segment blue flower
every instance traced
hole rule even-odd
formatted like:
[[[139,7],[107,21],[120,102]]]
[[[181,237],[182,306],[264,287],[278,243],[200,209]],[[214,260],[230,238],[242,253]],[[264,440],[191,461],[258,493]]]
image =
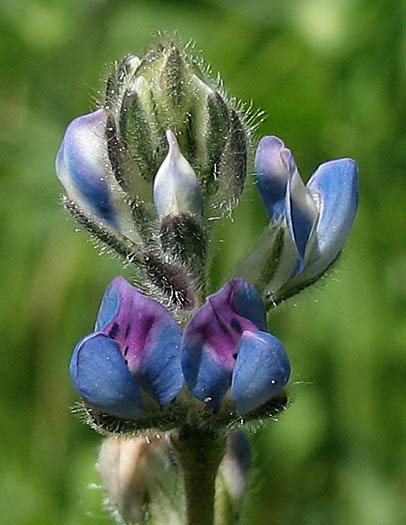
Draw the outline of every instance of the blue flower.
[[[270,296],[287,283],[300,288],[303,284],[316,280],[338,256],[342,249],[353,224],[358,204],[358,168],[354,160],[347,158],[326,162],[320,165],[305,186],[300,176],[292,153],[277,136],[266,136],[261,139],[257,149],[255,162],[256,170],[256,183],[271,225],[271,232],[280,226],[284,229],[283,246],[277,258],[279,265],[273,273],[273,277],[268,287]]]
[[[240,279],[231,279],[218,292],[208,297],[205,304],[196,312],[185,328],[182,343],[182,366],[186,384],[194,396],[216,410],[229,390],[235,406],[240,413],[248,412],[262,405],[281,390],[286,384],[290,375],[290,365],[285,349],[279,340],[267,332],[266,315],[264,304],[255,289],[248,283]]]
[[[156,301],[144,295],[122,277],[116,277],[105,292],[98,315],[94,332],[81,339],[74,349],[70,365],[70,376],[76,391],[84,398],[87,403],[104,413],[127,419],[134,419],[145,415],[148,410],[145,400],[152,398],[157,406],[166,406],[175,398],[184,384],[180,360],[181,333],[174,319],[168,310]]]

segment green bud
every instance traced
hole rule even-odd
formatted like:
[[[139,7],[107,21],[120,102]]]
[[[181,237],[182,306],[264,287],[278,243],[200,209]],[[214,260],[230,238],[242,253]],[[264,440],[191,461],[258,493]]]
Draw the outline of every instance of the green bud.
[[[114,111],[118,108],[118,128],[123,142],[135,161],[142,176],[147,181],[152,181],[168,151],[165,136],[166,129],[171,129],[177,138],[180,149],[196,174],[202,189],[208,216],[230,211],[236,203],[243,189],[246,172],[248,134],[236,108],[229,106],[220,94],[215,82],[207,79],[194,58],[170,39],[159,44],[141,60],[132,56],[126,57],[118,69],[114,79],[114,88],[109,87],[107,100]]]
[[[229,112],[230,125],[229,131],[225,145],[220,158],[217,174],[219,187],[212,201],[213,208],[219,209],[222,213],[231,211],[238,201],[243,191],[247,172],[247,135],[243,125],[236,111],[232,108]]]
[[[196,75],[192,75],[192,80],[196,90],[196,98],[194,110],[194,128],[196,140],[196,148],[195,153],[201,168],[201,184],[207,194],[212,195],[218,189],[217,176],[221,154],[225,145],[229,129],[228,109],[221,95],[213,90],[206,84],[199,79]]]
[[[67,193],[64,203],[66,208],[103,251],[117,254],[135,269],[137,284],[144,290],[152,290],[175,310],[186,312],[193,310],[202,294],[210,235],[209,219],[228,213],[237,203],[244,186],[250,134],[238,104],[222,95],[221,83],[209,78],[207,71],[190,52],[170,39],[165,39],[142,58],[131,55],[125,57],[108,78],[102,108],[74,120],[68,127],[58,155],[57,166],[58,175]]]
[[[175,46],[170,51],[165,67],[160,78],[160,85],[165,94],[175,109],[178,109],[185,94],[184,89],[185,77],[184,72],[185,66],[184,61],[179,51]]]
[[[128,87],[134,74],[141,62],[141,61],[137,56],[131,55],[127,55],[113,73],[108,78],[106,82],[106,89],[104,107],[107,110],[111,111],[115,117],[119,117],[121,103],[120,105],[121,98]]]
[[[134,87],[134,91],[127,89],[123,96],[120,114],[120,128],[121,134],[133,158],[137,161],[142,175],[146,180],[151,181],[156,171],[157,164],[154,156],[151,138],[151,128],[147,118],[147,111],[144,110],[145,102],[142,104],[141,96],[145,90],[142,85],[146,82],[142,77],[137,80]]]

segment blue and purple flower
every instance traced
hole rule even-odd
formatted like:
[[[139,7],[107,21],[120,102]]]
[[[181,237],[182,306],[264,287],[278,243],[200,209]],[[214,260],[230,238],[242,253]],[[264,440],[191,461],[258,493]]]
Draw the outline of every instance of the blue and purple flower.
[[[168,310],[155,300],[147,297],[121,277],[116,277],[108,287],[102,300],[95,327],[95,331],[81,339],[74,350],[70,365],[71,379],[76,390],[88,403],[103,412],[123,418],[132,419],[146,415],[152,398],[157,406],[166,406],[176,397],[184,383],[180,359],[181,333],[174,319]]]
[[[224,396],[230,391],[232,400],[239,412],[244,413],[259,407],[279,392],[288,381],[290,374],[290,365],[285,349],[279,340],[267,332],[266,313],[261,297],[251,285],[241,279],[231,279],[216,293],[208,297],[205,304],[198,310],[186,326],[182,341],[182,365],[186,384],[194,396],[214,408],[219,408]]]
[[[251,285],[238,278],[228,282],[197,311],[186,326],[183,337],[173,317],[165,307],[143,294],[121,277],[116,277],[106,290],[98,315],[94,331],[79,341],[74,350],[70,366],[71,379],[76,390],[89,406],[101,412],[124,419],[137,419],[171,403],[180,392],[185,383],[193,395],[213,409],[218,409],[228,392],[238,413],[246,413],[262,405],[278,393],[287,384],[290,373],[290,364],[284,348],[278,339],[267,332],[265,308],[259,295]]]

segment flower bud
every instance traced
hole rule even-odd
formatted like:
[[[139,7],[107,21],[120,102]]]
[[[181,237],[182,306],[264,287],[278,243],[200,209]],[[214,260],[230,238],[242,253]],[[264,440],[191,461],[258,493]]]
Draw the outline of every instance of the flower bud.
[[[135,437],[109,437],[104,440],[100,449],[97,467],[110,501],[118,510],[122,518],[131,523],[146,523],[151,521],[145,519],[148,514],[148,502],[158,500],[165,479],[168,475],[170,469],[169,452],[167,440],[151,433],[150,435]],[[161,505],[160,509],[161,515],[164,510]]]
[[[192,167],[182,154],[179,148],[175,135],[171,130],[167,130],[166,135],[169,147],[169,151],[167,156],[158,171],[155,178],[153,191],[154,201],[158,216],[161,219],[169,215],[178,216],[184,213],[199,216],[203,215],[203,200],[200,185]]]
[[[114,253],[135,267],[138,284],[146,289],[154,290],[159,298],[182,310],[193,308],[202,289],[206,266],[210,231],[209,220],[230,212],[237,203],[244,188],[250,132],[239,108],[233,99],[229,101],[220,94],[221,83],[211,80],[192,55],[169,39],[165,39],[142,58],[127,55],[108,78],[103,107],[88,115],[78,117],[68,126],[57,157],[56,166],[57,174],[67,193],[63,200],[64,206],[104,251]]]
[[[233,432],[228,435],[227,444],[227,451],[222,461],[220,468],[220,472],[225,484],[224,488],[233,502],[237,503],[244,495],[248,477],[252,464],[252,453],[250,444],[247,437],[241,432]]]
[[[179,216],[173,216],[169,215],[163,218],[160,224],[160,236],[161,246],[166,255],[171,258],[174,262],[179,261],[186,267],[191,274],[199,280],[204,276],[204,265],[206,258],[208,246],[207,234],[201,224],[201,220],[188,214],[183,214]]]
[[[235,110],[230,109],[229,114],[229,130],[227,137],[216,171],[219,187],[212,200],[212,206],[217,209],[222,213],[228,213],[235,207],[244,188],[247,168],[247,135],[244,126]]]
[[[192,85],[195,89],[196,99],[194,106],[194,126],[196,139],[195,144],[195,151],[197,159],[201,168],[201,184],[207,194],[213,196],[218,189],[218,172],[221,155],[224,149],[229,129],[229,118],[227,106],[219,92],[213,90],[197,76],[193,74],[191,80]]]
[[[135,239],[136,235],[129,206],[125,199],[125,195],[116,179],[109,160],[108,149],[108,144],[105,137],[105,131],[109,116],[103,108],[93,113],[78,118],[71,122],[67,128],[56,159],[56,172],[69,197],[77,203],[91,215],[95,215],[98,219],[117,229],[129,237]]]
[[[173,46],[170,50],[163,70],[160,79],[160,85],[164,93],[170,102],[174,109],[179,110],[184,97],[186,96],[185,89],[186,65],[178,48]],[[162,105],[165,109],[165,104]]]
[[[228,211],[234,207],[243,189],[246,173],[246,162],[249,131],[242,122],[238,111],[225,102],[213,81],[208,80],[199,67],[196,59],[170,40],[165,40],[153,49],[139,62],[136,57],[126,57],[115,76],[108,84],[117,86],[110,90],[104,107],[114,108],[114,116],[119,121],[117,127],[121,138],[131,153],[145,179],[150,181],[162,163],[166,152],[165,131],[169,129],[176,135],[180,149],[194,170],[201,185],[208,215],[213,215],[211,208],[222,211]]]
[[[154,149],[157,145],[155,136],[153,135],[151,126],[154,125],[148,120],[148,116],[150,109],[150,102],[149,87],[147,82],[142,76],[135,80],[132,87],[127,89],[124,93],[122,100],[119,124],[121,136],[131,155],[136,161],[141,174],[144,179],[150,182],[155,174],[157,167],[157,160],[154,155]],[[128,177],[132,177],[129,172]]]
[[[115,74],[110,75],[106,81],[106,90],[104,107],[118,119],[120,116],[121,105],[117,102],[123,97],[125,92],[130,86],[131,80],[141,61],[139,57],[132,55],[127,55],[122,61],[115,72]]]

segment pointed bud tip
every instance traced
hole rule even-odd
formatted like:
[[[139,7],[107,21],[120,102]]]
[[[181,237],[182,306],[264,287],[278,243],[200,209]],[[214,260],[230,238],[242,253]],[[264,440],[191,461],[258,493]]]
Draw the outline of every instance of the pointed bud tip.
[[[180,150],[176,136],[172,130],[168,129],[165,133],[169,148],[168,154],[161,165],[155,178],[153,191],[155,205],[159,218],[161,219],[169,215],[177,216],[184,213],[193,215],[202,216],[203,212],[203,198],[201,188],[195,173],[192,167]]]

